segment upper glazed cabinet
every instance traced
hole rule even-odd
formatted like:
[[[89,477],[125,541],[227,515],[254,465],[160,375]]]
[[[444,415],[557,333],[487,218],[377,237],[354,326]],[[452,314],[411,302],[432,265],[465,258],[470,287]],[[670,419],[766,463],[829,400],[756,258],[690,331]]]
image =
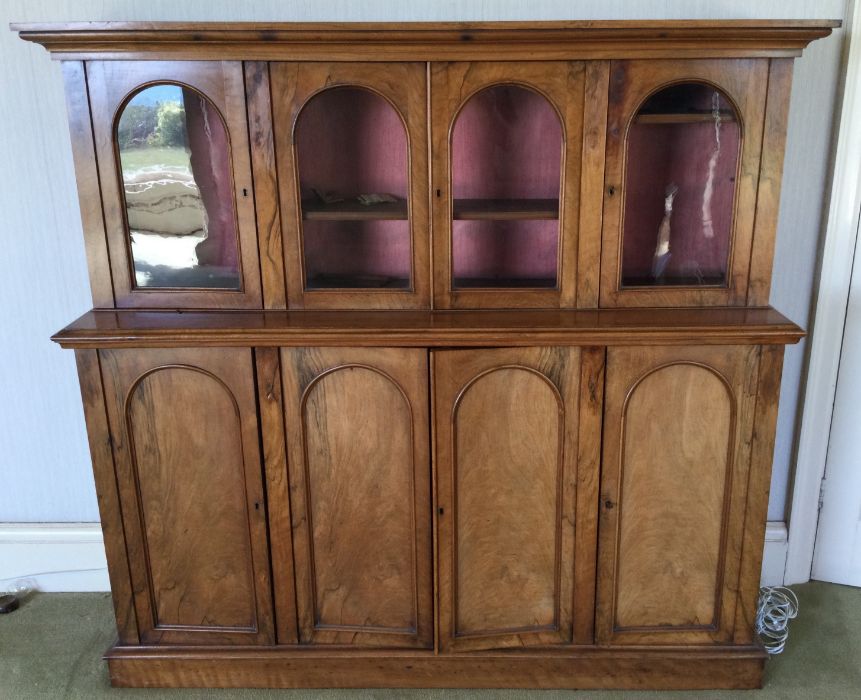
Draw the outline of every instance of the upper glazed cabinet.
[[[86,74],[103,212],[104,235],[88,237],[94,287],[108,285],[97,306],[176,308],[406,309],[758,306],[767,305],[792,59],[724,59],[668,60],[358,62],[340,61],[88,61]]]

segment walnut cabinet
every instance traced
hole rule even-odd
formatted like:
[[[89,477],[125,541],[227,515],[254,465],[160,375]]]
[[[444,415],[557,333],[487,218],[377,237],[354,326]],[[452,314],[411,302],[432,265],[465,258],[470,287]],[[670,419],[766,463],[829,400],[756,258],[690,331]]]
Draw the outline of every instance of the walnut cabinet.
[[[353,25],[96,23],[13,27],[62,62],[94,308],[53,337],[76,352],[119,637],[107,654],[112,683],[119,686],[757,688],[766,656],[753,631],[783,352],[804,333],[768,305],[793,58],[812,40],[829,34],[835,22],[691,21]]]

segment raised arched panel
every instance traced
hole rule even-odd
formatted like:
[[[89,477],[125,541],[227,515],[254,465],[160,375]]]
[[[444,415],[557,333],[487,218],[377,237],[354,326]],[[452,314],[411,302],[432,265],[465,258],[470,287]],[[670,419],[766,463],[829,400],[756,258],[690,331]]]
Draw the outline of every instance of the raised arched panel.
[[[559,599],[559,489],[562,465],[562,422],[565,417],[559,393],[546,377],[529,368],[513,366],[492,370],[471,381],[457,400],[453,417],[455,513],[455,632],[457,636],[556,628]]]
[[[417,624],[413,509],[411,505],[413,492],[412,417],[409,403],[395,380],[369,367],[347,366],[323,374],[307,390],[302,405],[303,437],[306,455],[305,471],[313,569],[314,613],[317,626],[405,632],[414,630]]]
[[[760,349],[754,346],[668,347],[617,347],[608,349],[604,415],[597,630],[599,643],[629,644],[648,643],[662,644],[727,642],[732,638],[742,535],[755,398],[750,388],[756,380]]]
[[[724,379],[710,369],[693,363],[667,365],[647,375],[630,391],[622,419],[621,507],[616,602],[616,626],[620,628],[639,627],[709,627],[716,623],[727,476],[731,467],[735,401]]]
[[[154,643],[201,644],[269,642],[273,639],[265,523],[251,355],[248,349],[186,349],[100,351],[108,406],[138,622],[143,641]]]
[[[577,452],[579,350],[575,348],[530,348],[518,349],[443,351],[434,353],[435,418],[439,516],[440,642],[443,649],[461,651],[570,642],[572,638],[574,483]]]
[[[404,349],[299,348],[282,350],[291,511],[300,643],[428,647],[432,642],[430,507],[430,465],[428,447],[427,355],[425,351]]]
[[[141,519],[149,560],[156,627],[181,626],[253,629],[256,625],[252,565],[244,491],[242,440],[238,407],[229,389],[212,375],[194,368],[169,366],[151,371],[134,386],[126,401],[126,421],[141,505]]]

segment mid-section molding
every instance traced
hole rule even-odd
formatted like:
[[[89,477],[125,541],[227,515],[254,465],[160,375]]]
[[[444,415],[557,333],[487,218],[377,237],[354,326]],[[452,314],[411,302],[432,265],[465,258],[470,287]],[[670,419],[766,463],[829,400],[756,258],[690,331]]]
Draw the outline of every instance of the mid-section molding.
[[[524,347],[540,345],[594,345],[792,344],[804,337],[804,331],[771,307],[740,308],[678,309],[524,310],[405,311],[172,311],[91,310],[52,337],[54,341],[68,348],[170,347],[209,346],[232,347],[360,346],[395,347]]]

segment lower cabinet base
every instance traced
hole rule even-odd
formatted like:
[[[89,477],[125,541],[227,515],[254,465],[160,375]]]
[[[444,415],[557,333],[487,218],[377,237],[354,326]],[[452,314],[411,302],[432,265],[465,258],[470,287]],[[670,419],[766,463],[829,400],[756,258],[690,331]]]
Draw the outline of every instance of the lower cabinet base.
[[[430,652],[305,650],[272,647],[252,649],[220,648],[206,649],[135,647],[113,647],[107,654],[112,685],[119,687],[261,687],[284,688],[522,688],[593,689],[760,689],[766,654],[759,647],[737,647],[713,649],[616,649],[585,647],[563,652],[543,651],[530,654],[505,652],[435,655]]]

